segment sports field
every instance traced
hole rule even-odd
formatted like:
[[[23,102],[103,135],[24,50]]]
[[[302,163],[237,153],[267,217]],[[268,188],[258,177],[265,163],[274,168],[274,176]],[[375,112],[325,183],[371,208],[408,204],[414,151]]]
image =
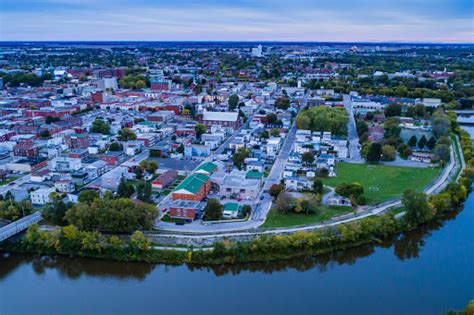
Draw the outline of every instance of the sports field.
[[[335,187],[342,183],[351,183],[355,182],[360,183],[363,187],[368,204],[374,204],[395,198],[400,197],[403,192],[408,189],[413,189],[421,191],[426,186],[437,178],[441,170],[440,168],[419,168],[377,165],[344,163],[342,162],[337,164],[336,177],[325,179],[323,180],[324,184]]]

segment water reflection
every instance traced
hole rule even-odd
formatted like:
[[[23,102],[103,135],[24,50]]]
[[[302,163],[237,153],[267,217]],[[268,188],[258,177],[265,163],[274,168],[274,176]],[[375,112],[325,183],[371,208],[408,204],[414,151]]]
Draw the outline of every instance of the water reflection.
[[[84,275],[107,278],[107,277],[121,279],[131,278],[139,280],[143,280],[155,269],[156,265],[141,263],[130,263],[93,259],[73,258],[57,256],[52,257],[48,256],[36,256],[1,253],[0,260],[0,280],[4,278],[21,266],[30,264],[36,274],[44,274],[47,269],[56,269],[60,275],[72,279],[77,279]]]
[[[214,265],[210,266],[188,265],[188,270],[203,270],[212,272],[218,276],[229,274],[237,275],[243,272],[259,272],[268,273],[279,272],[291,269],[303,272],[316,267],[321,274],[339,265],[353,265],[360,259],[372,255],[377,247],[386,248],[394,247],[394,255],[401,260],[418,258],[420,252],[425,244],[425,240],[434,232],[442,228],[445,222],[456,217],[458,213],[453,213],[438,221],[432,222],[418,229],[389,238],[375,244],[369,244],[346,250],[315,256],[302,257],[295,259],[280,261],[272,261],[231,265]],[[120,279],[130,278],[142,280],[155,269],[156,265],[144,263],[128,263],[104,260],[60,257],[21,255],[3,253],[0,257],[0,280],[21,266],[27,264],[31,265],[36,274],[42,274],[48,269],[56,269],[60,275],[72,279],[76,279],[84,275],[99,277],[108,277]]]

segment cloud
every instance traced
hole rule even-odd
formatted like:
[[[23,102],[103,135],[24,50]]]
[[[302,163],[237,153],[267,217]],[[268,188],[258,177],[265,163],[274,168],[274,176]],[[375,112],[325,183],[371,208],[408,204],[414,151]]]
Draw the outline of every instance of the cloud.
[[[242,0],[226,1],[204,0],[200,2],[184,0],[178,2],[142,0],[131,1],[123,0],[32,0],[21,1],[3,0],[1,9],[0,40],[206,40],[237,40],[324,41],[406,41],[443,42],[474,42],[474,29],[472,15],[473,6],[471,2],[438,0],[404,1],[361,0],[345,1],[341,0],[321,1],[294,0],[290,2],[277,0],[249,1]]]

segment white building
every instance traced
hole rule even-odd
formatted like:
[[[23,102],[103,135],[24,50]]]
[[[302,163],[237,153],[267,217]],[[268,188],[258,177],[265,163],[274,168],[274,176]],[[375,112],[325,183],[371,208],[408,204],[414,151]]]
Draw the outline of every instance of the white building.
[[[258,45],[256,48],[252,48],[252,56],[259,57],[263,57],[263,49],[262,45]]]
[[[52,171],[63,172],[71,172],[79,170],[82,166],[81,159],[76,158],[62,157],[56,157],[50,161]]]
[[[44,205],[50,202],[51,201],[50,197],[49,197],[51,193],[55,192],[55,188],[41,188],[30,193],[30,199],[32,204],[37,205]]]

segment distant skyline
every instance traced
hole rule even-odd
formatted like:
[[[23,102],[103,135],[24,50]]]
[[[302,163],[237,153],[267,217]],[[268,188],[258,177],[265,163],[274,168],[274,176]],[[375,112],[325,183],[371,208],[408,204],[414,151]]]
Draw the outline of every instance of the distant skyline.
[[[345,0],[322,1],[318,0],[294,0],[290,1],[272,0],[220,0],[182,1],[142,0],[0,0],[0,41],[88,41],[99,40],[118,41],[122,40],[139,41],[315,41],[344,42],[419,42],[442,43],[474,43],[474,2],[470,0]]]

